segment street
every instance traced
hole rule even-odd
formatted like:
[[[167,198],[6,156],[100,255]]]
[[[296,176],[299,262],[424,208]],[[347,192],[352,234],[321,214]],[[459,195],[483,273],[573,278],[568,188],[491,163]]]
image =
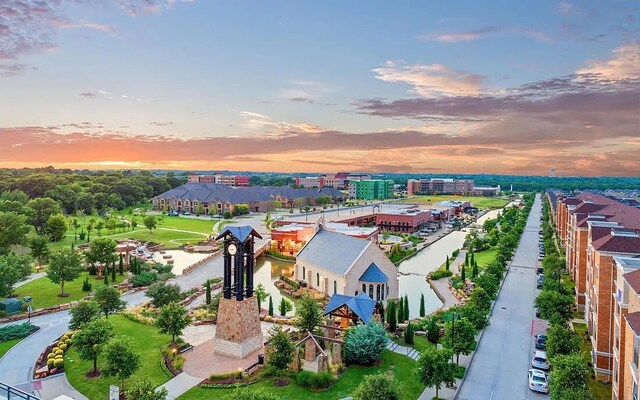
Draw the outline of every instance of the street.
[[[541,203],[540,195],[536,195],[521,241],[517,249],[490,319],[490,324],[486,329],[481,339],[464,381],[456,398],[465,400],[508,399],[548,399],[548,395],[534,392],[528,389],[527,375],[535,342],[531,333],[534,316],[534,300],[537,294],[536,285],[536,272],[538,248],[538,231],[540,227]]]

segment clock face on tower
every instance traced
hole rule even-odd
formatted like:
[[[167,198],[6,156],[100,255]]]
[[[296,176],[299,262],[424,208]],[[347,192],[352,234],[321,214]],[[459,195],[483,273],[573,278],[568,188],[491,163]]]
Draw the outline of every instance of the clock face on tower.
[[[231,255],[235,255],[237,252],[237,247],[236,245],[232,243],[233,244],[229,244],[228,249],[228,253]]]

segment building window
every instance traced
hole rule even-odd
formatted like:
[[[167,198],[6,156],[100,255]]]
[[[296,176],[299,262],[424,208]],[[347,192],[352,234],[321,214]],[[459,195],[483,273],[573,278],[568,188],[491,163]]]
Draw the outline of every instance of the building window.
[[[634,338],[633,358],[634,365],[637,367],[638,367],[639,350],[639,344],[640,340],[638,338]]]
[[[306,280],[306,267],[303,266],[302,273],[302,280]]]
[[[376,285],[376,301],[380,301],[380,285],[378,285],[380,284]]]
[[[333,292],[334,294],[337,293],[337,281],[334,280],[333,285]]]
[[[356,297],[358,294],[358,290],[356,290],[355,293]]]
[[[372,300],[374,298],[373,295],[373,285],[371,284],[369,284],[369,296]]]
[[[384,301],[385,299],[385,284],[382,284],[381,296],[381,300]]]
[[[319,273],[316,274],[317,282],[317,288],[321,287],[320,286],[320,277]]]
[[[363,282],[362,287],[362,292],[365,293],[366,293],[366,286]]]

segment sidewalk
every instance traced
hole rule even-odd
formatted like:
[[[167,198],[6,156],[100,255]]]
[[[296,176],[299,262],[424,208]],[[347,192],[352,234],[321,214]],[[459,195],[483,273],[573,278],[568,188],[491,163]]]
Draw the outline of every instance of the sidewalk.
[[[449,287],[449,278],[440,278],[442,279],[430,281],[430,284],[440,299],[444,303],[440,310],[446,310],[460,303],[460,301],[454,297]],[[459,254],[450,265],[450,271],[454,274],[459,274],[461,268],[459,268],[464,262],[466,250],[460,250]]]
[[[195,386],[202,381],[202,378],[194,377],[187,374],[183,372],[179,374],[170,380],[159,387],[167,389],[168,393],[167,400],[174,400]]]
[[[46,378],[35,382],[41,382],[42,388],[38,391],[41,399],[54,399],[61,395],[65,395],[76,400],[89,400],[89,399],[76,390],[69,382],[65,373]]]
[[[30,282],[43,277],[46,277],[47,273],[43,271],[41,272],[35,273],[30,275],[29,277],[22,281],[17,283],[14,287],[15,288],[22,286]]]

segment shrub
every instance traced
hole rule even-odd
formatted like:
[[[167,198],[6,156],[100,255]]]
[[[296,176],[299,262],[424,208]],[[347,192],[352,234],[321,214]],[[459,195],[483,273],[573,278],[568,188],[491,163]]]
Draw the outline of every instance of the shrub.
[[[56,355],[60,355],[64,354],[64,351],[58,347],[56,347],[53,349],[53,353]]]
[[[349,363],[361,364],[366,365],[370,365],[379,360],[386,345],[387,339],[384,327],[372,319],[367,325],[359,324],[351,328],[346,332],[345,339],[345,360]]]
[[[160,308],[170,303],[180,301],[181,299],[180,287],[176,284],[173,285],[169,285],[163,282],[153,284],[146,292],[146,295],[152,299],[151,302],[155,307]]]
[[[434,271],[429,274],[431,280],[436,280],[440,279],[444,277],[449,277],[453,275],[452,271],[448,270],[444,270],[442,271]]]
[[[52,359],[56,356],[52,353],[49,353],[47,356],[47,359]]]
[[[156,272],[142,271],[139,275],[135,275],[131,278],[131,282],[134,287],[148,286],[155,282],[159,280],[159,276]]]
[[[353,394],[353,400],[397,400],[401,399],[401,393],[397,383],[393,377],[384,373],[380,373],[376,374],[365,376],[362,382],[358,386]]]
[[[335,382],[335,378],[331,373],[327,372],[314,373],[307,371],[302,371],[296,375],[296,382],[299,386],[307,388],[318,389],[324,389],[329,387]]]
[[[213,374],[209,376],[209,380],[214,381],[218,380],[231,379],[239,379],[243,377],[243,372],[241,371],[236,371],[232,372],[223,374]]]
[[[259,390],[253,390],[249,391],[245,390],[236,390],[230,397],[231,400],[280,400],[280,398],[276,395]]]
[[[53,364],[54,367],[59,368],[63,366],[64,364],[64,359],[60,358],[61,359],[54,359]]]
[[[62,351],[65,351],[67,349],[67,345],[65,343],[61,343],[60,342],[59,347]]]
[[[51,358],[47,360],[47,366],[52,367],[54,364],[54,358]]]
[[[20,323],[22,324],[10,325],[0,328],[0,342],[9,340],[22,338],[27,336],[36,328],[32,325],[28,323]]]
[[[88,277],[85,277],[85,278],[82,285],[82,291],[85,292],[90,292],[92,289],[92,285],[89,281]]]

